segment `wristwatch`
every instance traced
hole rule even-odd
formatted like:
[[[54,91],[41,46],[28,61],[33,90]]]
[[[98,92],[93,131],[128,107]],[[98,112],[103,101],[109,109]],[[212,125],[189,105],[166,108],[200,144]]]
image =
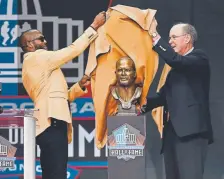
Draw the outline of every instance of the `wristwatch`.
[[[153,38],[154,38],[159,34],[156,32],[152,32],[154,33],[150,34],[152,37]]]

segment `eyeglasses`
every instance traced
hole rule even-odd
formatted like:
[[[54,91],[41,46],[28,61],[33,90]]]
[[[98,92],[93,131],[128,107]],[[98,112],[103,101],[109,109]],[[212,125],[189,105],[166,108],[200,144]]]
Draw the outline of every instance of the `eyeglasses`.
[[[32,40],[28,41],[29,42],[30,42],[37,40],[41,40],[39,41],[44,42],[45,41],[45,37],[43,36],[39,36],[41,37],[38,37]]]
[[[45,36],[42,36],[38,37],[32,40],[26,42],[31,42],[36,40],[40,40],[42,42],[46,41],[45,40]],[[27,45],[25,46],[21,46],[21,48],[23,48],[27,47]]]
[[[175,40],[180,37],[183,36],[188,35],[186,34],[182,34],[184,35],[180,35],[178,36],[174,35],[170,37],[169,36],[169,40],[174,39]]]

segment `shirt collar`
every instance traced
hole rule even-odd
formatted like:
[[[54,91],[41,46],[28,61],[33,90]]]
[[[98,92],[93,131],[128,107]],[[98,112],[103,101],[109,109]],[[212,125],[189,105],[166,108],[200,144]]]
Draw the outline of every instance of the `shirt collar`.
[[[24,54],[24,58],[25,58],[31,54],[36,53],[34,52],[38,52],[45,51],[45,49],[39,49],[33,52],[28,52]]]
[[[194,48],[193,46],[189,51],[184,54],[184,56],[185,56],[192,52]]]

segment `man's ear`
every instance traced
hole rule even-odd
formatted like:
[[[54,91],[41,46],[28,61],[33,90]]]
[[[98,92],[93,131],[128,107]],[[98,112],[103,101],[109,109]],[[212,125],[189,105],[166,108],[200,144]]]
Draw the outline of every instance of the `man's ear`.
[[[191,41],[191,37],[188,33],[185,38],[185,43],[187,44]]]
[[[29,48],[33,48],[34,47],[33,43],[29,42],[26,42],[27,47]]]

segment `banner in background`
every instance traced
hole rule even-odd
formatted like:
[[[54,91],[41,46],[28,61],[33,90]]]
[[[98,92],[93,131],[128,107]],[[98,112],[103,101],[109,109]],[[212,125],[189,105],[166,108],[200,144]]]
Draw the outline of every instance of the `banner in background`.
[[[105,148],[102,150],[98,150],[95,146],[94,140],[95,132],[95,123],[94,118],[80,118],[80,120],[73,120],[74,133],[73,134],[73,140],[71,144],[69,144],[68,154],[69,160],[68,164],[67,177],[69,179],[77,179],[81,176],[83,171],[87,169],[97,169],[101,170],[107,168],[107,151]],[[6,178],[13,179],[16,177],[22,177],[24,169],[23,162],[23,142],[24,144],[23,128],[19,128],[12,126],[8,129],[0,129],[0,135],[8,140],[13,146],[17,148],[15,165],[15,169],[6,169],[6,171],[0,171],[0,178]],[[37,178],[41,176],[41,169],[39,159],[40,155],[40,151],[37,145],[36,154],[37,159],[36,162],[36,174]],[[0,118],[0,123],[8,119]],[[100,178],[100,172],[96,172],[98,173]],[[101,171],[104,172],[106,171]]]
[[[46,16],[42,14],[42,8],[40,4],[39,0],[29,0],[29,2],[26,0],[1,0],[0,3],[0,72],[1,70],[0,78],[0,82],[3,82],[2,89],[2,95],[24,95],[25,91],[21,91],[22,87],[21,81],[22,55],[22,51],[19,46],[18,43],[19,36],[25,31],[31,29],[37,29],[41,31],[47,38],[48,43],[51,49],[55,50],[71,44],[73,40],[79,37],[83,33],[84,29],[83,20],[73,20],[70,18],[60,18],[57,16]],[[82,54],[72,61],[64,65],[62,69],[66,77],[67,82],[72,83],[76,82],[81,79],[83,75],[84,65],[84,55]],[[62,37],[64,38],[59,38],[59,34]]]

